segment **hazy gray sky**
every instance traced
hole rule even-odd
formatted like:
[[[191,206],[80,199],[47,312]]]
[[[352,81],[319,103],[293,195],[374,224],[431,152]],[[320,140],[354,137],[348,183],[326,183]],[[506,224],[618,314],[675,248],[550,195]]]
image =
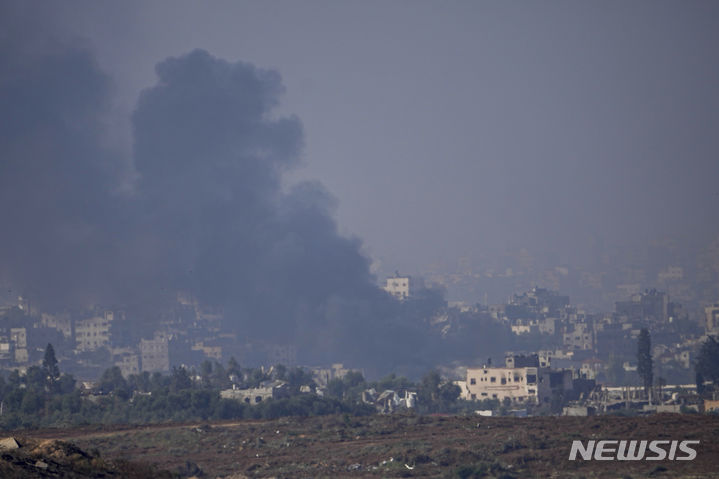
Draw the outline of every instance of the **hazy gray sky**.
[[[155,84],[155,63],[200,47],[220,58],[245,61],[280,72],[286,89],[279,111],[298,115],[305,129],[304,167],[292,177],[318,179],[339,199],[336,214],[342,231],[363,238],[367,253],[389,269],[400,268],[411,271],[438,259],[453,263],[458,256],[490,255],[509,246],[557,253],[560,258],[587,251],[586,246],[595,235],[610,243],[637,242],[680,232],[689,238],[718,233],[719,221],[719,3],[713,1],[389,2],[298,1],[226,2],[155,1],[151,2],[74,1],[33,4],[30,15],[43,17],[48,29],[85,38],[114,84],[116,99],[114,140],[129,151],[131,114],[141,90]]]

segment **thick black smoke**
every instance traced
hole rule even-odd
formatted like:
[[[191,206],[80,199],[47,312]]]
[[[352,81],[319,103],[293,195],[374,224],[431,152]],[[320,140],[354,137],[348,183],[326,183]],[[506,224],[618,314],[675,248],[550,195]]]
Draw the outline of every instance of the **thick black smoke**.
[[[21,293],[43,301],[49,307],[94,302],[106,297],[115,265],[113,261],[120,204],[117,195],[126,172],[122,161],[103,146],[102,126],[109,99],[109,80],[98,68],[90,52],[80,45],[35,38],[22,23],[13,24],[15,6],[6,4],[0,10],[0,78],[0,283],[4,300]],[[20,288],[9,291],[10,284]]]
[[[283,90],[278,74],[242,62],[230,63],[216,59],[201,50],[165,61],[157,65],[158,85],[143,92],[133,119],[135,144],[134,157],[139,179],[137,193],[143,232],[157,247],[153,260],[168,288],[190,290],[204,303],[223,305],[229,322],[242,334],[287,343],[321,346],[324,352],[342,350],[354,326],[372,327],[374,317],[387,315],[376,309],[388,300],[374,284],[367,259],[360,252],[360,241],[340,236],[331,215],[333,200],[318,183],[301,183],[285,195],[280,186],[281,173],[298,162],[302,146],[302,129],[298,118],[274,118],[273,111]]]
[[[132,119],[134,144],[132,161],[126,161],[106,146],[103,127],[111,95],[109,79],[101,72],[89,50],[74,43],[22,38],[22,28],[2,28],[0,84],[0,272],[3,284],[16,288],[4,300],[20,292],[45,310],[119,305],[130,310],[129,321],[152,323],[178,290],[191,292],[204,304],[224,308],[227,327],[236,331],[242,340],[258,339],[297,346],[302,362],[344,361],[389,366],[409,351],[421,351],[415,341],[397,342],[412,335],[398,311],[400,307],[376,286],[359,240],[340,236],[332,216],[334,201],[319,183],[300,183],[284,193],[281,187],[282,173],[298,164],[303,144],[302,124],[296,117],[278,118],[274,112],[284,88],[278,74],[243,62],[229,63],[200,50],[161,62],[157,67],[157,84],[142,93]]]
[[[334,199],[318,182],[303,182],[283,191],[282,174],[299,163],[303,145],[302,125],[296,117],[279,117],[275,111],[284,89],[278,74],[243,62],[229,63],[200,50],[160,62],[156,69],[158,83],[142,92],[132,118],[134,144],[130,160],[107,147],[105,125],[111,98],[110,80],[98,67],[91,52],[80,43],[43,39],[17,20],[20,7],[0,5],[0,138],[0,278],[4,302],[23,293],[43,310],[79,309],[94,305],[123,307],[129,320],[150,331],[180,291],[192,293],[202,304],[223,309],[226,328],[235,332],[241,342],[257,340],[296,346],[300,363],[313,364],[341,361],[379,373],[405,364],[425,369],[444,354],[427,332],[426,316],[444,302],[437,296],[410,306],[399,304],[378,288],[358,239],[340,235],[333,217]]]

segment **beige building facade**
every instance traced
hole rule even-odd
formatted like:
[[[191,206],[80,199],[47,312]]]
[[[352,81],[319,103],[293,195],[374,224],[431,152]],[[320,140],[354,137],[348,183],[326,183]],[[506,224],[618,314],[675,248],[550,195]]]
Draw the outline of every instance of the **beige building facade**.
[[[75,338],[78,351],[92,351],[104,347],[108,347],[110,343],[110,326],[113,319],[113,313],[107,310],[103,315],[81,320],[75,321]]]
[[[539,367],[484,367],[482,368],[468,368],[466,380],[457,383],[462,390],[461,398],[467,400],[478,400],[493,399],[501,401],[508,399],[513,403],[523,404],[548,402],[551,398],[553,391],[566,391],[571,390],[573,386],[572,371],[568,369],[557,370]]]
[[[532,401],[537,402],[543,391],[540,381],[540,368],[534,367],[506,368],[468,368],[466,383],[462,392],[462,398],[468,400],[496,399],[502,401],[506,398],[519,403]]]
[[[401,276],[398,274],[394,276],[387,278],[383,289],[394,297],[399,300],[405,300],[412,294],[412,278],[409,276]]]
[[[707,333],[719,332],[719,303],[715,303],[715,304],[705,307],[706,327]]]

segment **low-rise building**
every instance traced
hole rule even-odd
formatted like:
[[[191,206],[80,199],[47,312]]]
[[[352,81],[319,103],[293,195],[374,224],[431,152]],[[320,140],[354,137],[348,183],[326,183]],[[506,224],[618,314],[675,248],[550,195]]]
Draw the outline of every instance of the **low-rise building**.
[[[377,411],[383,414],[389,414],[399,409],[410,409],[415,407],[417,398],[417,393],[412,391],[405,391],[401,396],[393,390],[386,390],[381,393],[372,388],[362,392],[362,399],[363,403],[373,405]]]
[[[705,400],[703,404],[704,408],[704,412],[709,413],[719,413],[719,400]]]
[[[289,396],[289,386],[283,381],[276,380],[262,383],[259,388],[238,389],[234,387],[220,392],[220,397],[226,399],[234,399],[249,404],[253,405],[269,399],[279,399]]]
[[[313,378],[316,384],[321,388],[325,388],[329,382],[334,379],[341,379],[351,370],[344,367],[343,363],[335,363],[329,368],[313,368],[312,371]]]

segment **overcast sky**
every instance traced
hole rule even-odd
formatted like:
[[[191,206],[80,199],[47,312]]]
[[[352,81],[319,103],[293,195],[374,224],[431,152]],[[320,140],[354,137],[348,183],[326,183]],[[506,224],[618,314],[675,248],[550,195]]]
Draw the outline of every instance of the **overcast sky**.
[[[279,112],[298,115],[304,126],[303,166],[288,179],[319,179],[337,199],[336,215],[342,232],[362,238],[367,253],[386,268],[413,271],[440,259],[453,266],[459,256],[488,257],[509,247],[556,254],[563,261],[588,252],[586,245],[598,238],[609,244],[639,243],[670,234],[691,238],[715,236],[719,228],[719,8],[717,1],[547,1],[541,2],[263,1],[259,2],[122,1],[71,1],[59,3],[34,3],[28,10],[31,28],[45,28],[57,35],[83,37],[96,54],[100,67],[110,75],[115,93],[112,140],[130,156],[130,116],[141,90],[156,83],[155,64],[199,47],[230,62],[240,60],[278,71],[286,88]]]

